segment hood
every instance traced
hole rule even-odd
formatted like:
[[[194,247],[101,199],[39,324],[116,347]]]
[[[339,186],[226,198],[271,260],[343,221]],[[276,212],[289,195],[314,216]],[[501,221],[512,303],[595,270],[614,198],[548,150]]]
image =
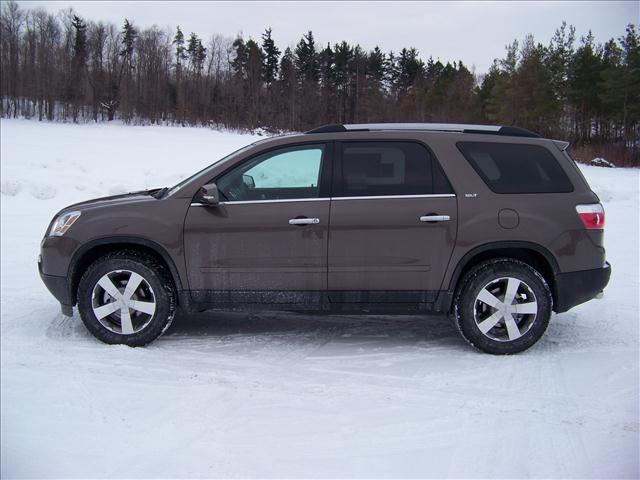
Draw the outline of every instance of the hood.
[[[160,198],[166,190],[165,188],[155,188],[157,189],[144,190],[109,196],[92,199],[74,204],[66,207],[58,213],[58,215],[71,210],[84,210],[96,207],[100,207],[125,204],[125,203],[145,201],[154,201]]]

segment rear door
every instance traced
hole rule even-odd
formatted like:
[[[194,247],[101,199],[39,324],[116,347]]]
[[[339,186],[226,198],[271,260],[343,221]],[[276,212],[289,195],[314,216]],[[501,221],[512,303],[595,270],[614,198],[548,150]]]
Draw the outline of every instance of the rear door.
[[[336,143],[336,162],[334,168],[330,223],[330,237],[328,255],[328,283],[329,297],[331,302],[380,303],[399,303],[432,302],[441,285],[455,242],[457,230],[457,202],[455,194],[431,152],[422,143],[403,141],[351,141]]]

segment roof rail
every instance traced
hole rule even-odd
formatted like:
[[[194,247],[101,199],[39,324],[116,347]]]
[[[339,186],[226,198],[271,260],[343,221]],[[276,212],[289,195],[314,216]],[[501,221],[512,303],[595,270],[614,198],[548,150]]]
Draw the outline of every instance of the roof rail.
[[[493,134],[507,136],[529,137],[536,138],[541,137],[536,133],[523,128],[511,126],[478,125],[468,124],[425,123],[372,123],[370,124],[331,124],[322,126],[307,132],[307,134],[324,133],[333,133],[355,131],[407,130],[435,131],[484,134]]]
[[[340,124],[327,124],[308,131],[304,133],[308,134],[323,133],[327,133],[346,132],[347,130],[344,125]]]

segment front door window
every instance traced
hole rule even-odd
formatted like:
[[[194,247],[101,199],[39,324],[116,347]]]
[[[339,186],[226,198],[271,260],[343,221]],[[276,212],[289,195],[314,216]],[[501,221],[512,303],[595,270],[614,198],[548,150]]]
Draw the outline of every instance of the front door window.
[[[269,152],[258,156],[244,163],[221,176],[217,181],[218,190],[222,193],[224,201],[230,202],[317,198],[319,194],[321,165],[324,154],[324,145],[306,145],[301,147],[292,147]]]

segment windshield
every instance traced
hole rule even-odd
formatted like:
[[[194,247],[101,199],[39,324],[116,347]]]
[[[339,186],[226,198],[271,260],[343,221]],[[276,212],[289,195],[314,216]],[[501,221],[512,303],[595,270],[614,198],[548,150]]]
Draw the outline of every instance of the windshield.
[[[259,142],[254,142],[239,149],[218,160],[202,169],[196,173],[182,180],[168,191],[167,196],[171,196],[172,195],[193,179],[195,178],[217,165],[252,147]]]

